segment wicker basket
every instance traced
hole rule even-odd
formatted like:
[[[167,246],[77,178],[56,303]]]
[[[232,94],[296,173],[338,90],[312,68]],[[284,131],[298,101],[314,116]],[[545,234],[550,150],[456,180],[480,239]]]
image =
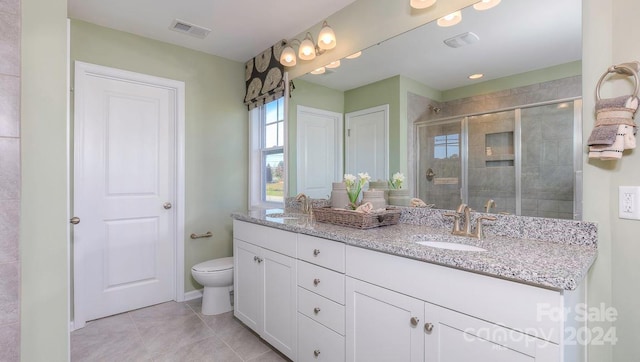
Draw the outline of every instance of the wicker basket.
[[[322,208],[313,208],[313,214],[315,215],[316,221],[321,222],[361,229],[368,229],[382,226],[398,224],[401,213],[400,209],[388,208],[384,212],[372,213],[363,213],[346,210],[334,209],[330,207],[324,207]]]

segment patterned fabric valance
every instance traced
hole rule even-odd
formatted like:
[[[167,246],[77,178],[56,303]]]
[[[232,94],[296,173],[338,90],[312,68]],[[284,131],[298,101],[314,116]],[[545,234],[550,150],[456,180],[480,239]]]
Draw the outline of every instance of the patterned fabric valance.
[[[284,66],[280,64],[279,59],[285,44],[285,41],[280,41],[257,56],[248,61],[245,65],[246,94],[244,101],[249,110],[255,108],[284,96],[284,91],[285,87],[283,79],[284,71]]]

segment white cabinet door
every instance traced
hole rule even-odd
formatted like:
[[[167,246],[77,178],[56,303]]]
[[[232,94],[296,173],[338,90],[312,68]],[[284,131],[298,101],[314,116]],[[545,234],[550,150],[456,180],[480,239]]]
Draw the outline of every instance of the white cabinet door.
[[[424,302],[389,290],[347,277],[346,286],[346,351],[347,361],[364,361],[368,362],[379,361],[424,361],[424,338],[423,327]]]
[[[297,303],[296,260],[292,258],[262,248],[260,257],[261,273],[261,286],[263,317],[263,326],[259,333],[262,338],[288,357],[295,360],[297,333],[297,321],[296,317]]]
[[[238,239],[234,239],[234,315],[245,324],[252,329],[257,332],[261,323],[261,316],[262,310],[260,302],[261,296],[259,291],[260,285],[260,267],[257,261],[260,247],[242,241]]]
[[[454,362],[465,361],[488,362],[511,362],[558,361],[559,353],[548,353],[555,349],[557,352],[557,345],[531,337],[517,331],[509,329],[460,313],[425,302],[425,323],[421,324],[424,332],[425,362]],[[551,354],[557,356],[549,358]]]

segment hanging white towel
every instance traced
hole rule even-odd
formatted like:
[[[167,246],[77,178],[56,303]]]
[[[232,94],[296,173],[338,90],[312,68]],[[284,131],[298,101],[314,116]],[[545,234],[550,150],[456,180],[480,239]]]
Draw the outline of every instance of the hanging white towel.
[[[634,127],[626,125],[619,125],[615,141],[612,145],[597,146],[589,146],[589,158],[598,158],[602,160],[613,160],[621,158],[625,149],[632,149],[636,147],[636,142],[634,132]]]

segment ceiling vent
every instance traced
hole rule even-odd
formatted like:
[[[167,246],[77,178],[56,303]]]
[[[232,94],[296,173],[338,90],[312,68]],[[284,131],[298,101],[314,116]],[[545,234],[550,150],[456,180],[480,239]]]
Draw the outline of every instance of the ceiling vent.
[[[203,39],[212,31],[210,29],[192,24],[179,19],[175,19],[169,28],[171,30],[189,35],[195,37]]]
[[[460,34],[448,39],[444,40],[444,43],[448,46],[453,48],[457,48],[475,43],[480,39],[475,33],[471,32],[466,32],[461,34]]]

